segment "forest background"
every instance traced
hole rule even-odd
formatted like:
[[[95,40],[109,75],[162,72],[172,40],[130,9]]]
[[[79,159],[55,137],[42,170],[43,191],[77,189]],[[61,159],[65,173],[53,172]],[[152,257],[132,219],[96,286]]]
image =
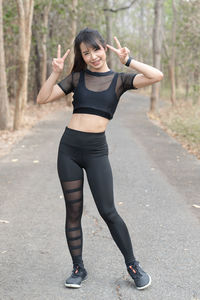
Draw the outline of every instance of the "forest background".
[[[97,29],[102,35],[108,44],[116,46],[113,37],[117,36],[122,46],[130,48],[130,55],[139,61],[159,68],[164,73],[164,78],[161,83],[157,83],[152,86],[137,90],[137,92],[150,96],[150,105],[147,115],[152,122],[161,127],[180,142],[187,150],[195,155],[200,159],[200,26],[200,0],[154,0],[149,1],[141,0],[107,0],[102,1],[94,0],[41,0],[0,0],[0,156],[5,155],[18,140],[22,138],[31,127],[42,118],[46,117],[50,113],[64,106],[68,110],[72,110],[72,93],[60,100],[42,105],[36,103],[36,97],[41,86],[51,73],[51,67],[52,59],[57,55],[57,45],[61,43],[62,55],[70,47],[70,54],[67,58],[61,79],[69,73],[72,67],[74,55],[73,50],[73,42],[76,35],[80,30],[86,27]],[[108,59],[108,66],[118,72],[133,72],[133,70],[121,65],[117,56],[109,50]]]

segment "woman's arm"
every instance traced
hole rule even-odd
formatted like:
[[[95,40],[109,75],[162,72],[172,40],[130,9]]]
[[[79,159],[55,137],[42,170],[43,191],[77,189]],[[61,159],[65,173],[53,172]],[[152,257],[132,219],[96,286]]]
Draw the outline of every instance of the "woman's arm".
[[[158,69],[148,65],[132,59],[129,66],[130,67],[143,74],[138,74],[134,77],[133,82],[134,80],[134,86],[137,88],[141,88],[154,83],[161,81],[163,78],[163,73],[159,70]]]
[[[36,100],[38,104],[44,104],[48,102],[53,101],[65,95],[65,94],[62,90],[56,83],[60,75],[60,73],[56,73],[52,72],[48,79],[45,82],[41,88],[39,92]]]
[[[39,92],[36,100],[38,104],[44,104],[48,102],[53,101],[65,95],[65,94],[62,90],[57,84],[56,86],[56,82],[58,79],[63,70],[64,64],[64,62],[70,51],[70,49],[67,50],[63,57],[61,57],[61,47],[62,46],[58,45],[57,54],[57,58],[54,58],[52,62],[52,66],[53,70],[51,74],[47,80],[45,82],[41,88]]]

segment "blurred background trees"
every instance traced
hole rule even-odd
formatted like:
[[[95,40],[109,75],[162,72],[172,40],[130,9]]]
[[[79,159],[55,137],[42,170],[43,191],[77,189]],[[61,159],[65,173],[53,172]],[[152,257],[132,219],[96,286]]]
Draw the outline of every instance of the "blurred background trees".
[[[15,107],[15,115],[13,119],[13,129],[18,129],[23,123],[23,110],[29,100],[36,104],[36,96],[41,86],[51,72],[51,63],[57,52],[57,45],[61,43],[62,55],[68,48],[72,49],[67,59],[61,79],[70,72],[73,61],[73,41],[76,34],[85,27],[89,27],[99,30],[106,42],[115,46],[113,36],[117,36],[122,45],[129,48],[133,57],[138,60],[147,64],[156,66],[161,69],[165,76],[163,80],[159,86],[154,85],[143,90],[151,93],[151,98],[149,110],[156,111],[159,102],[158,98],[167,97],[173,106],[181,102],[190,101],[195,105],[200,105],[200,50],[200,0],[153,0],[149,1],[139,0],[100,1],[96,0],[14,0],[0,1],[0,40],[1,44],[0,59],[0,129],[7,129],[9,119],[9,104],[13,103]],[[133,72],[130,68],[124,67],[113,53],[109,53],[108,59],[109,67],[116,71]],[[71,94],[67,98],[67,105],[71,105]]]

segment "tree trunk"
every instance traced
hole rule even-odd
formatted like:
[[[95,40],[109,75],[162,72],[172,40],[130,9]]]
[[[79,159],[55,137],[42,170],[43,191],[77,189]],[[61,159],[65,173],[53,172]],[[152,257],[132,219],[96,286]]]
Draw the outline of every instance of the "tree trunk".
[[[111,5],[109,0],[104,0],[104,6],[103,10],[105,14],[106,28],[106,42],[111,45],[113,40],[112,37],[113,37],[112,30],[112,18],[111,11],[112,13],[116,13],[119,11],[128,9],[138,0],[132,0],[132,1],[129,5],[125,5],[115,9],[114,7],[113,9],[114,2],[112,1]],[[108,49],[107,56],[107,61],[109,68],[113,69],[114,67],[114,65],[113,52]],[[116,46],[115,44],[114,46]]]
[[[46,47],[48,32],[48,17],[51,6],[51,1],[49,1],[48,6],[47,4],[44,8],[43,17],[43,30],[44,28],[42,39],[42,49],[41,66],[41,86],[43,85],[46,80],[47,76],[47,47]]]
[[[106,30],[106,43],[111,45],[112,43],[112,15],[110,11],[106,10],[105,13]],[[112,55],[112,51],[108,49],[107,54],[106,52],[107,59],[107,63],[110,69],[113,69],[113,62]],[[109,5],[109,1],[104,0],[104,8],[108,9]]]
[[[5,58],[4,47],[3,28],[3,15],[2,0],[0,0],[0,93],[1,97],[0,102],[0,129],[3,130],[8,128],[8,123],[10,115],[9,112],[9,105],[7,89],[7,82],[5,64]]]
[[[37,103],[36,99],[38,94],[41,87],[41,85],[40,74],[38,70],[40,70],[40,54],[39,50],[38,43],[35,43],[34,48],[33,47],[34,54],[33,59],[35,67],[34,66],[35,72],[35,77],[34,75],[35,79],[34,77],[35,82],[33,92],[34,103],[37,104]]]
[[[194,69],[194,98],[193,103],[195,104],[200,102],[200,90],[199,85],[200,87],[200,82],[199,77],[200,79],[199,72],[199,68],[197,65]]]
[[[77,14],[78,0],[72,0],[71,18],[71,26],[69,43],[68,47],[64,51],[62,54],[63,56],[65,52],[68,48],[70,48],[70,52],[68,56],[67,57],[67,73],[69,73],[71,71],[73,63],[74,57],[73,49],[73,45],[74,37],[76,36],[77,26]],[[68,106],[72,106],[72,95],[71,93],[66,96],[67,107]]]
[[[174,59],[172,58],[171,57],[171,62],[169,64],[169,76],[171,87],[171,101],[172,105],[175,105],[176,100],[176,96],[175,89],[176,91],[175,84],[175,72],[174,67],[175,69],[174,62],[172,60]]]
[[[189,100],[188,99],[189,91],[189,86],[190,88],[189,84],[189,80],[187,76],[185,84],[185,101]]]
[[[22,0],[16,0],[17,5],[19,25],[19,41],[18,64],[18,85],[16,99],[16,104],[15,109],[13,129],[18,130],[23,120],[23,116],[25,108],[27,101],[27,94],[28,72],[28,65],[30,52],[31,36],[31,29],[33,13],[33,8],[34,0],[27,0],[23,2]]]
[[[144,61],[143,53],[145,52],[143,50],[144,46],[144,42],[142,36],[143,38],[145,33],[144,20],[144,1],[142,0],[140,2],[140,16],[139,31],[140,37],[141,37],[139,41],[138,54],[138,61]]]
[[[160,69],[161,54],[162,40],[162,26],[163,4],[163,0],[155,0],[154,12],[155,12],[154,24],[153,33],[153,64],[156,68]],[[151,101],[150,106],[150,112],[154,113],[156,109],[156,104],[158,100],[159,96],[159,94],[160,82],[159,82],[152,85]]]
[[[176,48],[175,44],[176,40],[176,9],[175,5],[174,0],[172,0],[172,7],[173,15],[172,32],[172,53],[170,62],[169,67],[169,71],[171,87],[171,99],[172,105],[175,105],[176,99],[176,95],[175,78],[175,52]]]

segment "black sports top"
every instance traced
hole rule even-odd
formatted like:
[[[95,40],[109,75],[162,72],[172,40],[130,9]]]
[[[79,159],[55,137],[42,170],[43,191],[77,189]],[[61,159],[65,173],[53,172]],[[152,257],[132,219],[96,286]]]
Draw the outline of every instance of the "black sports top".
[[[112,119],[117,106],[121,95],[126,91],[130,89],[136,89],[133,84],[133,79],[138,74],[134,73],[119,73],[112,70],[105,72],[93,72],[88,69],[78,72],[73,72],[66,77],[61,81],[57,83],[59,87],[63,90],[65,94],[69,94],[70,92],[74,92],[72,104],[73,104],[73,113],[81,113],[92,114],[102,116],[108,119]]]

